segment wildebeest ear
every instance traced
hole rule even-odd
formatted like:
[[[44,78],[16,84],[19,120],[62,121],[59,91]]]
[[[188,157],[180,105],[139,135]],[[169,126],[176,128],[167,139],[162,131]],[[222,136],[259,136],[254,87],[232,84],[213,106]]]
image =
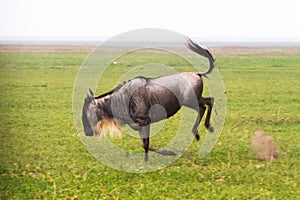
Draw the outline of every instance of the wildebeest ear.
[[[87,99],[91,100],[95,98],[94,97],[89,95],[87,92],[87,97],[86,95]]]
[[[87,96],[87,97],[92,100],[94,105],[96,105],[96,103],[93,91],[89,88],[89,91],[91,95],[90,97],[88,93]]]
[[[89,88],[89,91],[92,97],[94,97],[94,95],[93,91]]]

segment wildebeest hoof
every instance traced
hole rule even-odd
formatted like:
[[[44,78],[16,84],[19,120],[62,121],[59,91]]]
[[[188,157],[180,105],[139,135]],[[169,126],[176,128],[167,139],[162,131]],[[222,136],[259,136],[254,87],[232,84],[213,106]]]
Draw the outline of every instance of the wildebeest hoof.
[[[164,155],[176,156],[176,154],[174,152],[170,151],[166,151],[166,154]]]
[[[210,125],[208,128],[209,132],[212,132],[210,133],[214,132],[214,128]]]
[[[174,152],[165,150],[159,150],[158,154],[159,153],[163,155],[176,156],[176,154]]]
[[[145,153],[144,158],[144,162],[148,162],[148,153]]]
[[[200,139],[200,135],[198,133],[194,135],[196,136],[195,137],[198,142]]]

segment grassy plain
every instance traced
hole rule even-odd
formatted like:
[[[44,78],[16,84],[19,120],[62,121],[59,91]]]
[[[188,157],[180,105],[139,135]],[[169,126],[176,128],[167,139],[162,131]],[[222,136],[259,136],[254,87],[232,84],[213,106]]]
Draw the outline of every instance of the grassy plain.
[[[92,156],[81,142],[73,123],[72,100],[73,85],[79,68],[89,52],[90,48],[36,47],[24,47],[0,46],[0,166],[0,199],[7,199],[295,199],[300,198],[300,141],[300,86],[300,47],[218,47],[212,48],[218,68],[222,74],[227,96],[227,110],[225,126],[216,146],[210,154],[202,160],[198,156],[200,143],[195,140],[182,157],[169,166],[154,172],[142,173],[128,173],[115,170],[103,165]],[[262,130],[267,134],[272,136],[278,145],[280,158],[272,164],[256,160],[250,146],[251,138],[256,130]],[[163,134],[154,135],[153,146],[162,146],[172,135],[172,129],[168,128]],[[125,136],[119,143],[125,147],[129,145],[132,150],[142,151],[139,140]],[[184,69],[184,63],[177,62],[171,57],[163,57],[170,65]],[[121,67],[133,66],[139,57],[135,56],[120,63]],[[102,90],[110,90],[112,86],[107,78]],[[120,70],[110,72],[106,77],[115,77]],[[176,116],[169,123],[170,128],[176,121]],[[200,132],[205,129],[199,128]]]

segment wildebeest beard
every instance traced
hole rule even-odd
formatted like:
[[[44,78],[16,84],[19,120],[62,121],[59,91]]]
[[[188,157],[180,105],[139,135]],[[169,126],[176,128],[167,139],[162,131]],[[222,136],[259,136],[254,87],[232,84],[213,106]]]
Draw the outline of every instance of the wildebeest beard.
[[[103,119],[99,121],[98,121],[97,125],[93,127],[93,131],[95,134],[95,136],[104,137],[106,136],[106,133],[109,133],[111,138],[118,137],[120,137],[122,132],[121,131],[121,127],[119,123],[116,120],[112,119]]]

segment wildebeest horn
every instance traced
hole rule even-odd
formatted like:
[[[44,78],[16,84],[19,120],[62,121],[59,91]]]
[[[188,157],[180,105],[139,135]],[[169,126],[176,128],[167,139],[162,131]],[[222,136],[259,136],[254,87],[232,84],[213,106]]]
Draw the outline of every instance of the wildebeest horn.
[[[96,103],[93,91],[89,88],[89,91],[91,95],[90,97],[88,93],[87,96],[87,97],[91,99],[92,99],[93,102],[96,106]]]
[[[89,91],[92,97],[94,97],[94,95],[93,91],[89,88]]]

